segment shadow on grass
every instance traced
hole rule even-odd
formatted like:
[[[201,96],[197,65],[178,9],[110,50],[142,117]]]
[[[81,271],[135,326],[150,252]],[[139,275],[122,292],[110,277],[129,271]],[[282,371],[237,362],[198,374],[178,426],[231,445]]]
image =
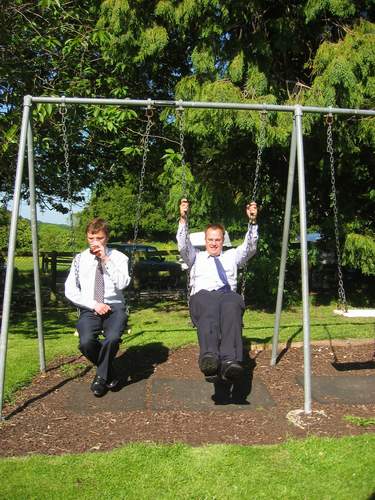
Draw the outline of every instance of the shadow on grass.
[[[43,328],[43,336],[50,339],[57,338],[61,335],[70,334],[74,331],[77,318],[76,318],[74,309],[59,305],[42,308]],[[35,310],[29,311],[22,311],[11,309],[11,315],[9,329],[12,334],[21,335],[27,338],[37,338],[37,320]]]
[[[128,301],[130,310],[132,312],[138,312],[144,309],[151,308],[159,312],[174,312],[187,311],[187,300],[177,296],[173,299],[164,299],[161,293],[161,297],[147,298],[138,298]]]

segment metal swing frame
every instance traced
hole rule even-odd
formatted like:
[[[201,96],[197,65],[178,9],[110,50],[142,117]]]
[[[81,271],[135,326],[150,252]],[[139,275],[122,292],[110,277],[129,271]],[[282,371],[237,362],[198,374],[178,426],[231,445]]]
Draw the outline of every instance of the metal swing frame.
[[[149,100],[66,97],[35,97],[27,95],[24,99],[14,190],[13,205],[9,238],[7,267],[5,283],[0,343],[0,420],[2,417],[5,370],[12,289],[13,281],[17,226],[20,203],[25,154],[27,149],[30,195],[30,208],[36,309],[40,367],[41,371],[45,371],[44,339],[43,331],[40,283],[38,238],[35,187],[33,141],[31,117],[31,109],[34,104],[44,103],[72,105],[76,104],[91,105],[112,105],[130,107],[155,107],[215,109],[229,109],[233,110],[286,112],[293,114],[293,127],[291,141],[282,246],[274,332],[272,360],[276,362],[278,338],[287,255],[295,165],[297,159],[299,213],[300,217],[300,231],[303,322],[304,354],[304,412],[311,415],[311,375],[309,292],[307,244],[306,199],[303,139],[303,113],[338,114],[345,114],[361,116],[375,116],[375,110],[321,107],[294,105],[278,105],[214,102]]]

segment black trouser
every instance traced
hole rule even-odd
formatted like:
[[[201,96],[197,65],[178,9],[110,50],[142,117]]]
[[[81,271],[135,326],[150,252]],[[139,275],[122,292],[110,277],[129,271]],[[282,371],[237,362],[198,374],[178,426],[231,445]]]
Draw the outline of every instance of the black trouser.
[[[200,360],[206,353],[212,353],[216,355],[220,361],[228,360],[241,362],[243,358],[242,325],[242,319],[245,308],[244,302],[241,296],[233,291],[225,293],[218,291],[210,291],[202,290],[190,297],[190,312],[192,320],[198,331],[198,337],[200,349]]]
[[[123,304],[110,304],[111,311],[104,315],[98,315],[93,311],[86,309],[81,309],[79,319],[77,325],[77,330],[79,334],[79,349],[84,356],[97,366],[97,375],[108,381],[115,375],[112,372],[112,363],[118,351],[121,338],[126,322],[125,308]],[[102,332],[104,335],[104,341],[98,338]]]

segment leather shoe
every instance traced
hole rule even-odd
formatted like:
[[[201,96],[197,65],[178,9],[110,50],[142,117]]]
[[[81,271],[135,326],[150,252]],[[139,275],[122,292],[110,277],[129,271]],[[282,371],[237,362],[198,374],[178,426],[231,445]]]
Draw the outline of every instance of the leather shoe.
[[[106,387],[110,390],[112,390],[116,388],[119,383],[119,379],[115,378],[112,378],[111,381],[106,384]]]
[[[233,382],[238,380],[242,375],[244,370],[240,363],[236,361],[227,360],[227,361],[222,362],[221,369],[221,375],[223,380],[226,381]]]
[[[93,380],[92,384],[91,385],[91,390],[96,397],[101,397],[106,394],[107,390],[107,387],[106,380],[101,377],[97,375],[96,375]]]
[[[207,377],[211,377],[217,375],[218,371],[219,363],[218,359],[215,355],[211,353],[206,354],[201,357],[199,364],[200,369],[207,379]]]

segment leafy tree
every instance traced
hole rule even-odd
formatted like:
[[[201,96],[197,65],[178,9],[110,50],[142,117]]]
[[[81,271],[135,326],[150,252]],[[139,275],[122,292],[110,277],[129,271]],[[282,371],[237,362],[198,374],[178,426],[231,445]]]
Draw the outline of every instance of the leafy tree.
[[[29,221],[19,216],[18,223],[16,241],[16,249],[17,253],[31,252],[31,230]],[[10,223],[11,214],[6,210],[0,207],[0,252],[4,253],[8,248],[8,243]]]
[[[372,108],[374,104],[374,3],[370,0],[249,1],[189,0],[115,0],[74,2],[51,0],[33,2],[4,0],[0,16],[4,29],[0,36],[2,64],[0,68],[2,106],[0,115],[1,141],[0,173],[4,181],[4,193],[9,196],[12,188],[22,96],[26,94],[97,96],[269,103]],[[65,210],[61,202],[73,196],[78,200],[82,189],[93,188],[93,197],[82,218],[99,211],[109,216],[117,235],[131,236],[141,156],[135,156],[145,125],[143,111],[117,107],[68,107],[67,130],[70,155],[71,193],[67,185],[67,170],[61,136],[61,118],[55,106],[41,105],[34,109],[34,123],[38,195],[41,202]],[[243,204],[250,197],[262,125],[259,113],[229,110],[187,109],[184,118],[185,160],[188,168],[197,226],[208,220],[222,220],[234,233],[243,231]],[[374,138],[374,118],[344,117],[335,119],[334,130],[336,178],[342,236],[352,232],[374,240],[373,214],[374,208],[372,163]],[[173,208],[178,194],[180,177],[179,132],[176,110],[166,108],[154,115],[141,224],[142,234],[173,232]],[[262,205],[262,226],[272,248],[280,240],[287,174],[287,162],[292,121],[289,113],[268,113],[259,192]],[[322,232],[329,242],[333,235],[328,161],[325,151],[325,127],[322,115],[307,113],[304,117],[308,223]],[[298,218],[293,217],[292,234],[298,234]]]

